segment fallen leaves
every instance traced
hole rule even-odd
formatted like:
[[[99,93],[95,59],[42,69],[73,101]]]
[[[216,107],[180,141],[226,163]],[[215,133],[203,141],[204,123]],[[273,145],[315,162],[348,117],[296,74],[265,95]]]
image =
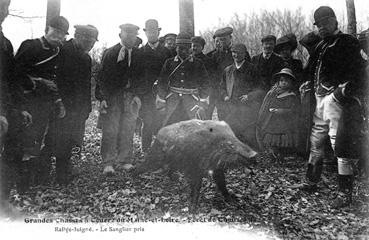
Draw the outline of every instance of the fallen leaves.
[[[103,166],[99,152],[101,133],[96,127],[96,110],[87,121],[86,128],[85,143],[81,158],[72,162],[79,172],[75,181],[66,187],[62,187],[53,185],[45,187],[34,187],[28,194],[22,195],[12,192],[12,203],[26,214],[37,216],[58,216],[71,217],[79,219],[94,218],[117,218],[177,220],[181,222],[198,221],[205,219],[211,219],[237,222],[241,224],[239,228],[244,230],[257,229],[262,229],[272,236],[278,236],[284,239],[364,239],[369,233],[369,208],[368,203],[369,193],[368,184],[364,182],[359,182],[353,199],[356,199],[354,207],[337,211],[330,209],[329,204],[331,200],[336,183],[333,173],[325,173],[323,177],[324,183],[317,194],[308,194],[298,191],[305,174],[305,162],[292,158],[281,164],[274,163],[269,159],[263,156],[258,166],[251,170],[242,168],[226,172],[227,188],[238,198],[238,203],[227,203],[216,189],[211,177],[204,178],[203,185],[201,189],[199,210],[196,214],[189,214],[189,191],[187,181],[180,175],[177,181],[171,181],[162,170],[152,173],[147,173],[134,180],[125,170],[118,170],[116,176],[112,178],[107,178],[102,175]],[[137,136],[134,143],[134,154],[135,162],[142,161],[143,157]]]

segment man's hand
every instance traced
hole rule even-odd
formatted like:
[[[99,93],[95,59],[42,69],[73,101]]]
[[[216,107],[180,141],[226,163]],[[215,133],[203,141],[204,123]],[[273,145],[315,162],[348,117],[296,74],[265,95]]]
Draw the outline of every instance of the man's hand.
[[[311,82],[309,81],[304,82],[299,88],[299,91],[301,95],[303,95],[307,92],[311,90],[310,88],[310,84]]]
[[[31,123],[32,125],[32,116],[29,112],[25,111],[22,111],[21,114],[23,122],[23,123],[26,127],[30,125]]]
[[[64,118],[66,114],[66,110],[63,103],[61,102],[63,101],[60,101],[56,102],[57,113],[58,113],[57,117],[60,118]]]
[[[166,100],[160,98],[159,95],[156,95],[155,106],[156,104],[156,109],[159,111],[164,111],[166,106]]]
[[[230,99],[229,95],[228,97],[227,95],[225,98],[224,96],[224,101],[229,101]]]
[[[108,105],[107,104],[106,100],[102,100],[100,103],[100,114],[106,114],[107,112]]]
[[[8,129],[8,122],[5,116],[0,116],[0,135],[1,137],[5,135],[7,133]]]
[[[240,100],[242,103],[246,103],[249,99],[248,100],[248,96],[246,93],[244,96],[243,94],[240,98]]]
[[[50,80],[49,80],[42,78],[35,78],[31,77],[31,80],[35,83],[36,89],[37,91],[37,88],[44,89],[49,90],[47,91],[55,92],[57,91],[57,87],[56,83]]]

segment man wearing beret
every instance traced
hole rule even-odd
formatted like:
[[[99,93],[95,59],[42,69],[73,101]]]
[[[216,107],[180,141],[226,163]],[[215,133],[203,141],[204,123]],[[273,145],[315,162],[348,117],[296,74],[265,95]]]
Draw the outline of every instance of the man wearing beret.
[[[177,55],[176,48],[176,40],[177,34],[171,33],[169,33],[164,36],[164,40],[165,39],[164,45],[170,52],[170,57],[175,57]]]
[[[190,55],[191,39],[187,33],[180,33],[176,39],[176,46],[177,55],[173,58],[167,59],[160,73],[158,84],[157,108],[162,108],[165,112],[163,126],[177,122],[196,118],[200,119],[204,119],[204,108],[206,108],[208,95],[208,74],[202,61]]]
[[[218,119],[223,120],[225,116],[223,115],[226,113],[226,109],[221,105],[222,101],[220,100],[219,85],[222,78],[222,75],[225,68],[233,63],[232,52],[231,53],[232,37],[233,29],[230,27],[226,27],[217,30],[214,34],[213,38],[217,41],[219,41],[219,48],[212,54],[211,59],[215,63],[216,67],[215,77],[212,80],[210,84],[210,102],[209,107],[207,112],[208,116],[207,115],[208,119],[211,119],[215,106],[217,107]]]
[[[55,153],[56,159],[56,179],[59,184],[67,184],[71,179],[71,165],[70,160],[73,148],[73,153],[79,154],[82,147],[85,128],[85,123],[91,111],[91,74],[92,60],[88,53],[93,47],[98,38],[98,30],[93,25],[75,25],[75,31],[74,38],[66,42],[61,49],[59,59],[57,75],[57,82],[59,93],[66,110],[66,116],[62,119],[56,120],[56,149]]]
[[[225,115],[224,119],[230,126],[238,138],[242,141],[248,144],[254,148],[258,146],[256,139],[256,125],[259,109],[266,93],[263,89],[258,78],[258,72],[255,66],[250,61],[250,57],[246,47],[244,44],[234,44],[231,49],[234,60],[233,64],[225,68],[220,85],[220,95],[223,102]]]
[[[25,90],[25,96],[27,100],[26,109],[33,117],[33,122],[26,129],[23,137],[24,141],[24,153],[23,160],[28,160],[36,158],[40,160],[39,166],[40,172],[38,175],[40,182],[44,181],[43,177],[47,177],[50,173],[51,161],[51,154],[53,153],[54,141],[53,130],[55,127],[55,119],[65,117],[65,109],[61,99],[58,93],[56,82],[58,63],[58,59],[61,45],[68,33],[69,25],[68,21],[61,15],[50,20],[46,30],[46,34],[41,38],[24,41],[19,48],[15,56],[17,77]],[[40,154],[40,147],[44,141],[44,146]],[[28,183],[27,178],[24,183]]]
[[[146,20],[144,31],[147,37],[148,42],[145,46],[141,48],[144,58],[145,80],[144,92],[139,96],[142,102],[142,106],[140,112],[140,116],[143,120],[142,137],[142,149],[145,153],[151,145],[153,135],[155,135],[158,130],[160,126],[160,116],[155,106],[155,99],[153,91],[153,86],[158,77],[166,59],[170,58],[171,54],[169,50],[159,43],[159,36],[161,28],[160,28],[157,20],[153,19]]]
[[[265,91],[269,91],[272,85],[271,84],[273,75],[279,72],[282,68],[286,67],[286,64],[281,57],[280,57],[273,52],[276,42],[276,37],[272,35],[267,35],[261,39],[262,45],[262,53],[258,55],[252,57],[251,63],[257,66],[259,72],[261,83],[263,84]]]
[[[144,72],[141,50],[134,48],[139,28],[135,25],[127,23],[120,26],[121,31],[119,35],[121,42],[106,50],[103,57],[100,84],[102,100],[100,104],[101,112],[106,112],[105,120],[102,125],[102,133],[101,154],[105,165],[104,170],[104,174],[115,174],[115,168],[121,164],[124,170],[130,169],[132,165],[133,137],[136,125],[136,122],[141,104],[138,94],[143,91],[144,84],[142,83]]]
[[[303,68],[302,61],[298,59],[294,59],[291,54],[296,50],[297,46],[297,40],[295,35],[291,33],[283,36],[277,39],[276,45],[274,49],[274,52],[280,55],[285,62],[287,63],[287,67],[293,71],[293,73],[297,80],[297,82],[296,86],[298,87],[301,85]]]
[[[334,11],[329,6],[321,6],[314,13],[314,23],[317,27],[322,40],[319,42],[311,56],[310,78],[314,85],[315,99],[316,103],[310,140],[311,144],[307,173],[307,181],[302,187],[302,189],[310,192],[316,191],[322,170],[322,160],[325,154],[324,143],[326,138],[329,138],[333,149],[338,161],[338,193],[332,205],[333,208],[340,208],[350,205],[352,200],[353,178],[353,161],[357,158],[361,151],[360,146],[360,124],[361,120],[359,115],[360,109],[359,103],[360,97],[364,95],[363,90],[363,82],[360,75],[362,60],[360,53],[360,46],[358,40],[350,35],[344,34],[338,30],[338,23]]]

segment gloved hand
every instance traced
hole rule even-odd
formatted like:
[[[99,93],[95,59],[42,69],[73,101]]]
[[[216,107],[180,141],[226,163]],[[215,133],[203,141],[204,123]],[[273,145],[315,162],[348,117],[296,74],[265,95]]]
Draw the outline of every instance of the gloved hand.
[[[22,111],[21,114],[23,122],[23,123],[26,127],[30,125],[31,123],[32,125],[32,115],[26,111]]]
[[[100,103],[100,114],[106,114],[107,112],[108,105],[107,104],[106,100],[102,100]]]
[[[57,101],[56,103],[56,107],[57,117],[60,118],[64,118],[66,114],[66,110],[63,103],[61,102],[63,101]]]
[[[166,100],[160,98],[159,95],[156,95],[155,105],[157,110],[160,111],[165,111],[166,104]]]
[[[0,137],[2,137],[7,133],[8,129],[8,122],[5,116],[0,116]]]
[[[35,84],[35,88],[36,92],[38,90],[42,91],[55,92],[57,91],[57,85],[53,81],[42,78],[37,78],[31,77],[31,79]]]

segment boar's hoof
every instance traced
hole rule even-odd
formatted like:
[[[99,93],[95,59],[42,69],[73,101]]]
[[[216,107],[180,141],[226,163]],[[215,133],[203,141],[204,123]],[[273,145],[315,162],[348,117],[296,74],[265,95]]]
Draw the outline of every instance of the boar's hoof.
[[[113,166],[109,165],[105,167],[103,171],[103,174],[107,176],[113,176],[115,174],[115,170],[114,170]]]

